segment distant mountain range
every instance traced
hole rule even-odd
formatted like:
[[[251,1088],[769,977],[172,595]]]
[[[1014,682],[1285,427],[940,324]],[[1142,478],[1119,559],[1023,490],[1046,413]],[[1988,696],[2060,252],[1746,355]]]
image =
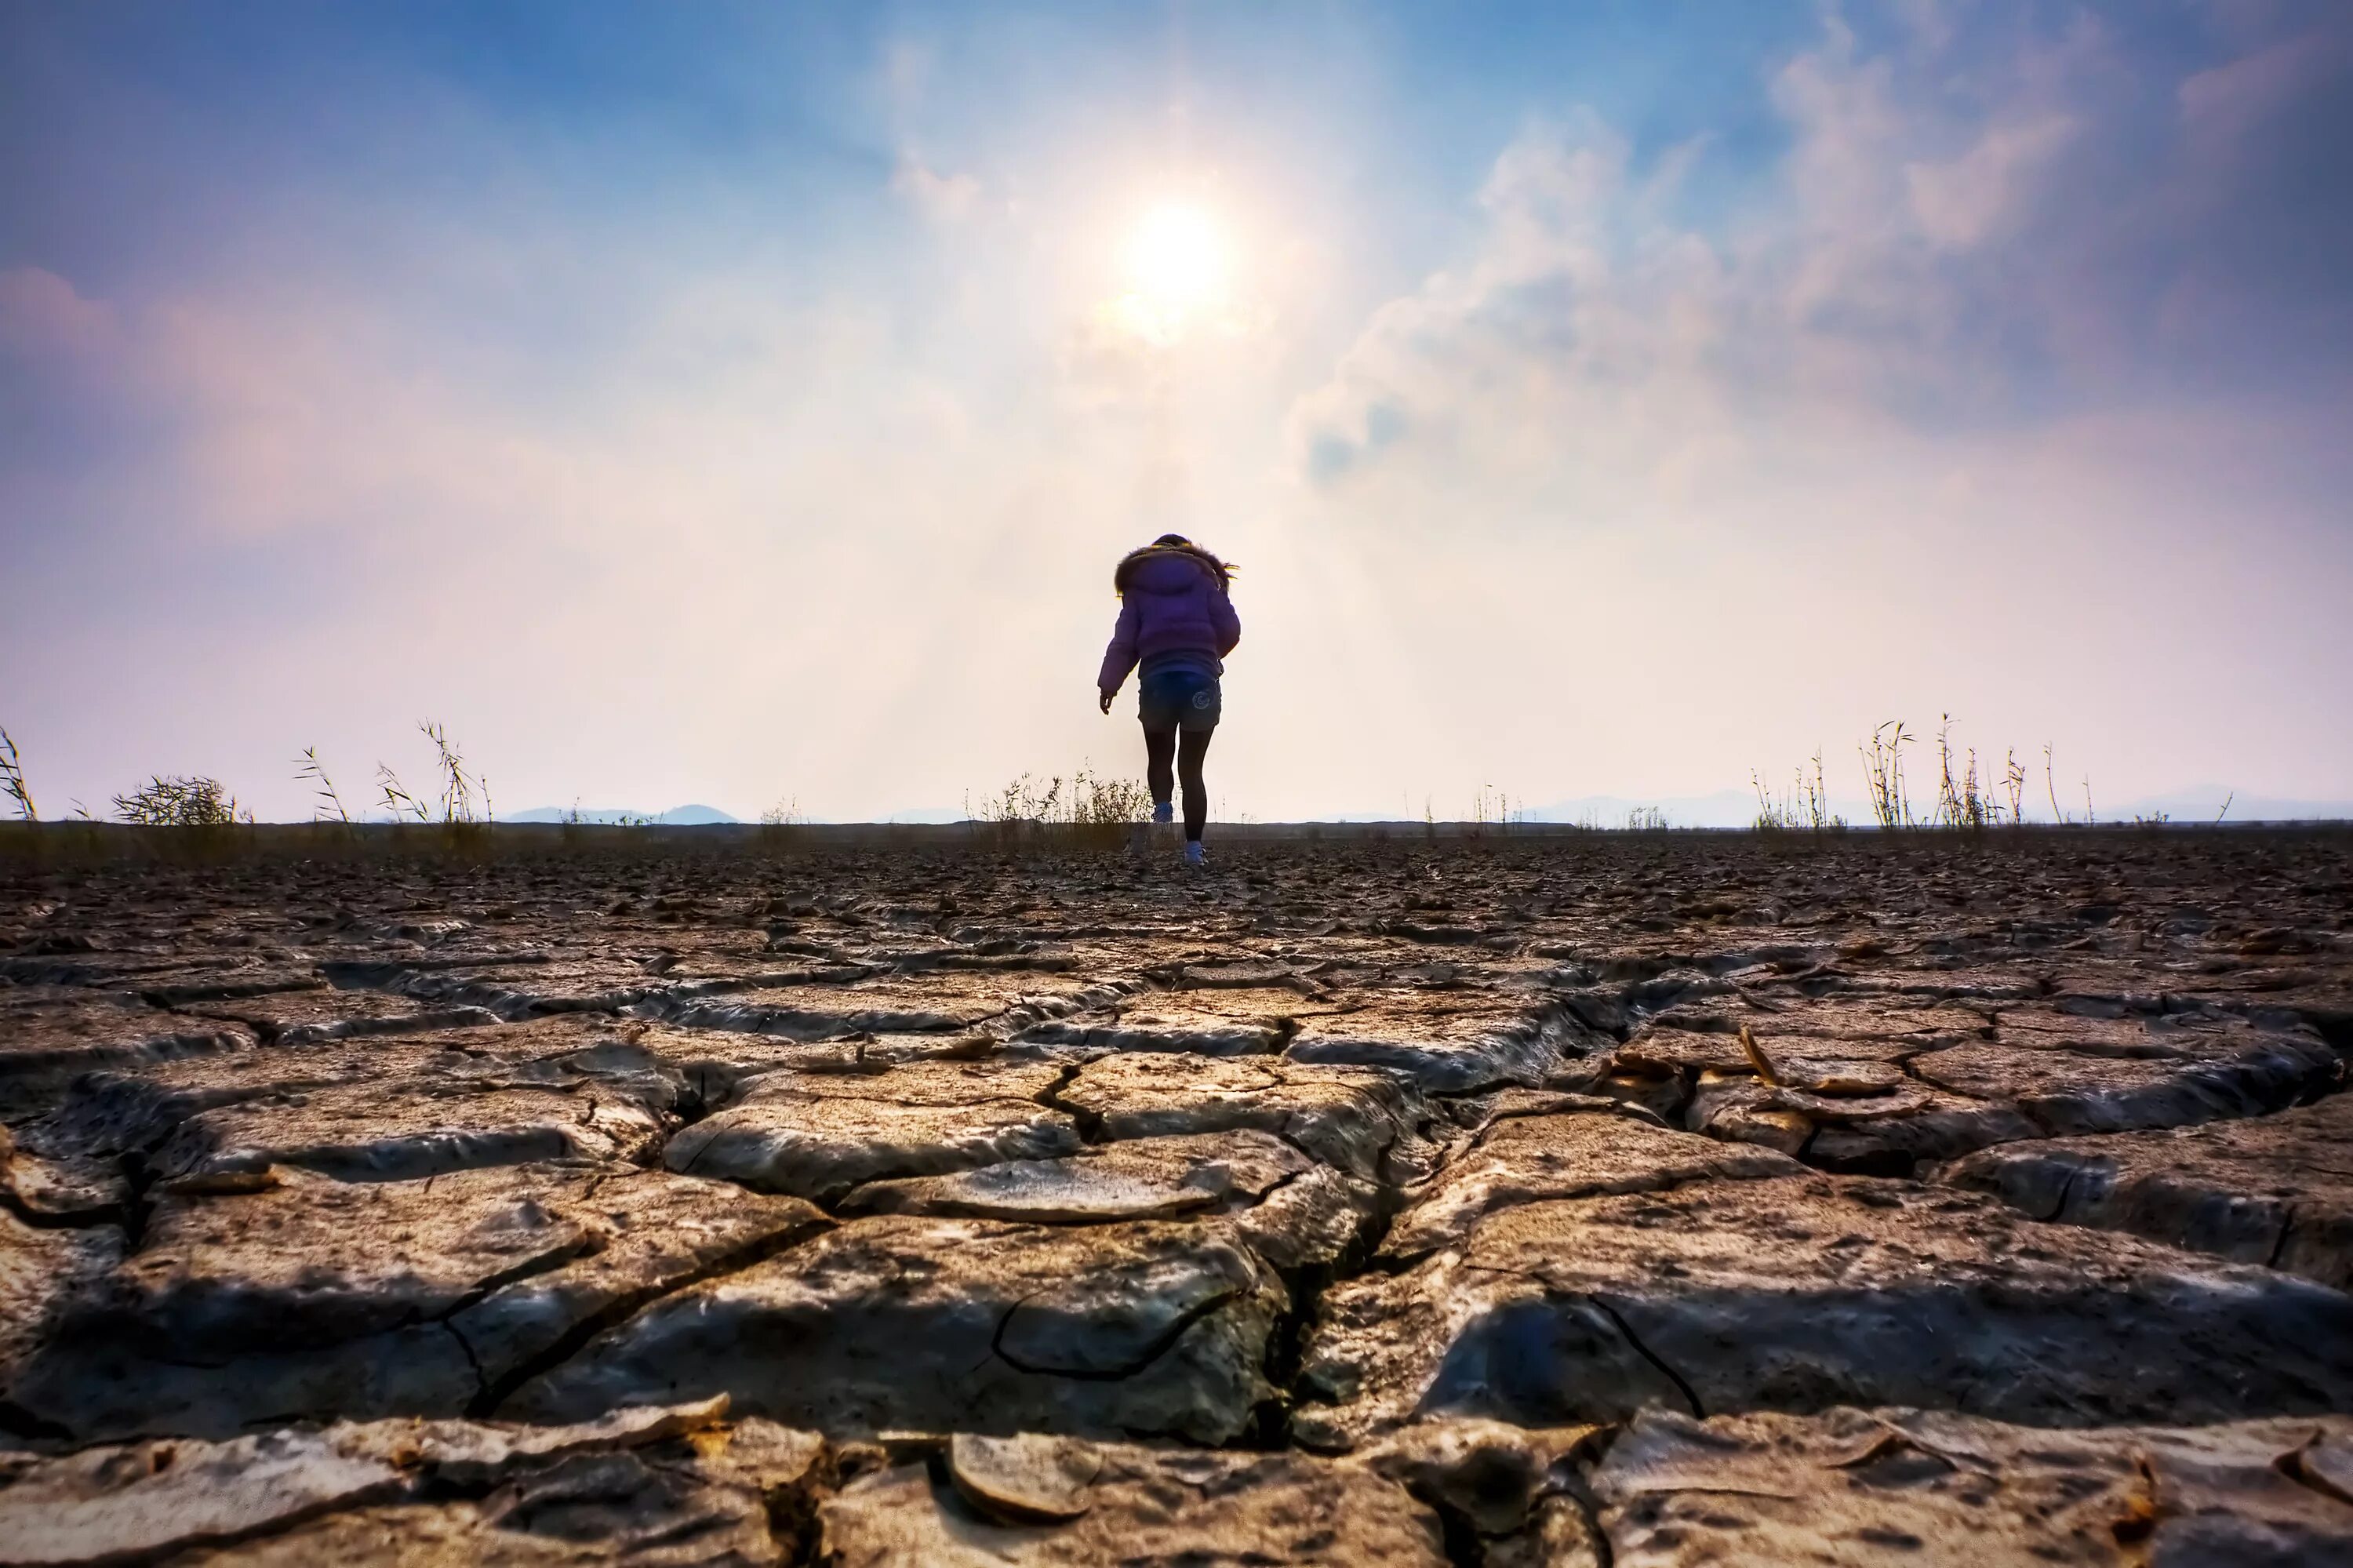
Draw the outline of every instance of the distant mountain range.
[[[708,805],[686,804],[656,814],[628,810],[544,807],[500,815],[500,821],[518,823],[554,823],[575,820],[582,823],[604,825],[649,821],[655,825],[672,826],[736,823],[741,820]]]

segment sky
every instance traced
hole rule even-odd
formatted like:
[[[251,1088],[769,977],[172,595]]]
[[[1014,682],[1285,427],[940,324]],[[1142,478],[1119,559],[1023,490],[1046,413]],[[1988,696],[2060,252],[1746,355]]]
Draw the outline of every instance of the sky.
[[[155,772],[216,776],[265,819],[309,816],[305,746],[356,808],[382,762],[420,789],[438,720],[508,810],[569,803],[861,820],[957,810],[1020,774],[1142,772],[1131,697],[1101,716],[1093,696],[1120,553],[1173,528],[1234,560],[1242,625],[1208,775],[1221,817],[1463,816],[1482,789],[1526,803],[1705,795],[1821,755],[1834,794],[1862,792],[1856,743],[1885,720],[2057,769],[2117,802],[2184,791],[2353,800],[2353,7],[2330,0],[1180,5],[0,4],[0,712],[46,816],[105,803]]]

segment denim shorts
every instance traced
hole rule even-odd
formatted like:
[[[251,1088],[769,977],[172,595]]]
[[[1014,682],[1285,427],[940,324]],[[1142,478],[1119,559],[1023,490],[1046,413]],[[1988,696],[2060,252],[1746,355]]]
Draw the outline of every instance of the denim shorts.
[[[1139,682],[1139,718],[1147,731],[1204,731],[1215,728],[1221,713],[1221,694],[1218,678],[1191,670],[1178,669],[1157,673]]]

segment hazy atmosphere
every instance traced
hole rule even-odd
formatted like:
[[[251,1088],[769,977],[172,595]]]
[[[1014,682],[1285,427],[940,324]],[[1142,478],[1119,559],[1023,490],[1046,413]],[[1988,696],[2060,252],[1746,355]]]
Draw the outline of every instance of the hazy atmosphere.
[[[1535,808],[1710,796],[1822,751],[1834,796],[1862,794],[1856,741],[1890,718],[2029,763],[2053,742],[2063,790],[2088,774],[2104,813],[2149,800],[2352,801],[2353,9],[2330,1],[1657,5],[0,5],[0,712],[48,816],[169,772],[216,775],[265,819],[308,817],[307,745],[357,803],[380,760],[425,779],[420,717],[443,722],[507,810],[548,806],[796,808],[818,820],[948,813],[1020,772],[1136,771],[1131,710],[1094,711],[1118,556],[1173,528],[1234,559],[1242,623],[1212,778],[1221,816],[1463,815],[1482,786]]]

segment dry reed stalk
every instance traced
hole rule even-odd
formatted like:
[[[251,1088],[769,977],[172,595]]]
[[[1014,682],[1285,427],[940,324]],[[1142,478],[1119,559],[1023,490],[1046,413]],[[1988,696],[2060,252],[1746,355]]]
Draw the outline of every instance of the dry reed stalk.
[[[1810,826],[1819,833],[1827,827],[1844,828],[1844,821],[1829,812],[1820,747],[1811,758],[1814,772],[1810,780],[1805,779],[1801,771],[1799,778],[1804,787],[1804,800]]]
[[[1873,812],[1882,829],[1893,829],[1915,825],[1905,785],[1900,747],[1916,737],[1906,735],[1901,720],[1887,722],[1874,728],[1867,751],[1858,747],[1864,759],[1867,787]]]
[[[381,795],[380,803],[397,820],[405,820],[412,815],[420,825],[430,821],[430,814],[426,805],[406,790],[388,765],[378,762],[377,778]]]
[[[347,829],[351,826],[351,819],[315,752],[315,747],[309,747],[303,752],[304,765],[296,775],[298,781],[311,782],[321,804],[314,806],[314,821],[326,821],[326,811],[332,808],[335,819]]]
[[[17,748],[4,728],[0,728],[0,793],[5,793],[16,802],[21,820],[31,822],[39,821],[37,812],[24,775]]]

